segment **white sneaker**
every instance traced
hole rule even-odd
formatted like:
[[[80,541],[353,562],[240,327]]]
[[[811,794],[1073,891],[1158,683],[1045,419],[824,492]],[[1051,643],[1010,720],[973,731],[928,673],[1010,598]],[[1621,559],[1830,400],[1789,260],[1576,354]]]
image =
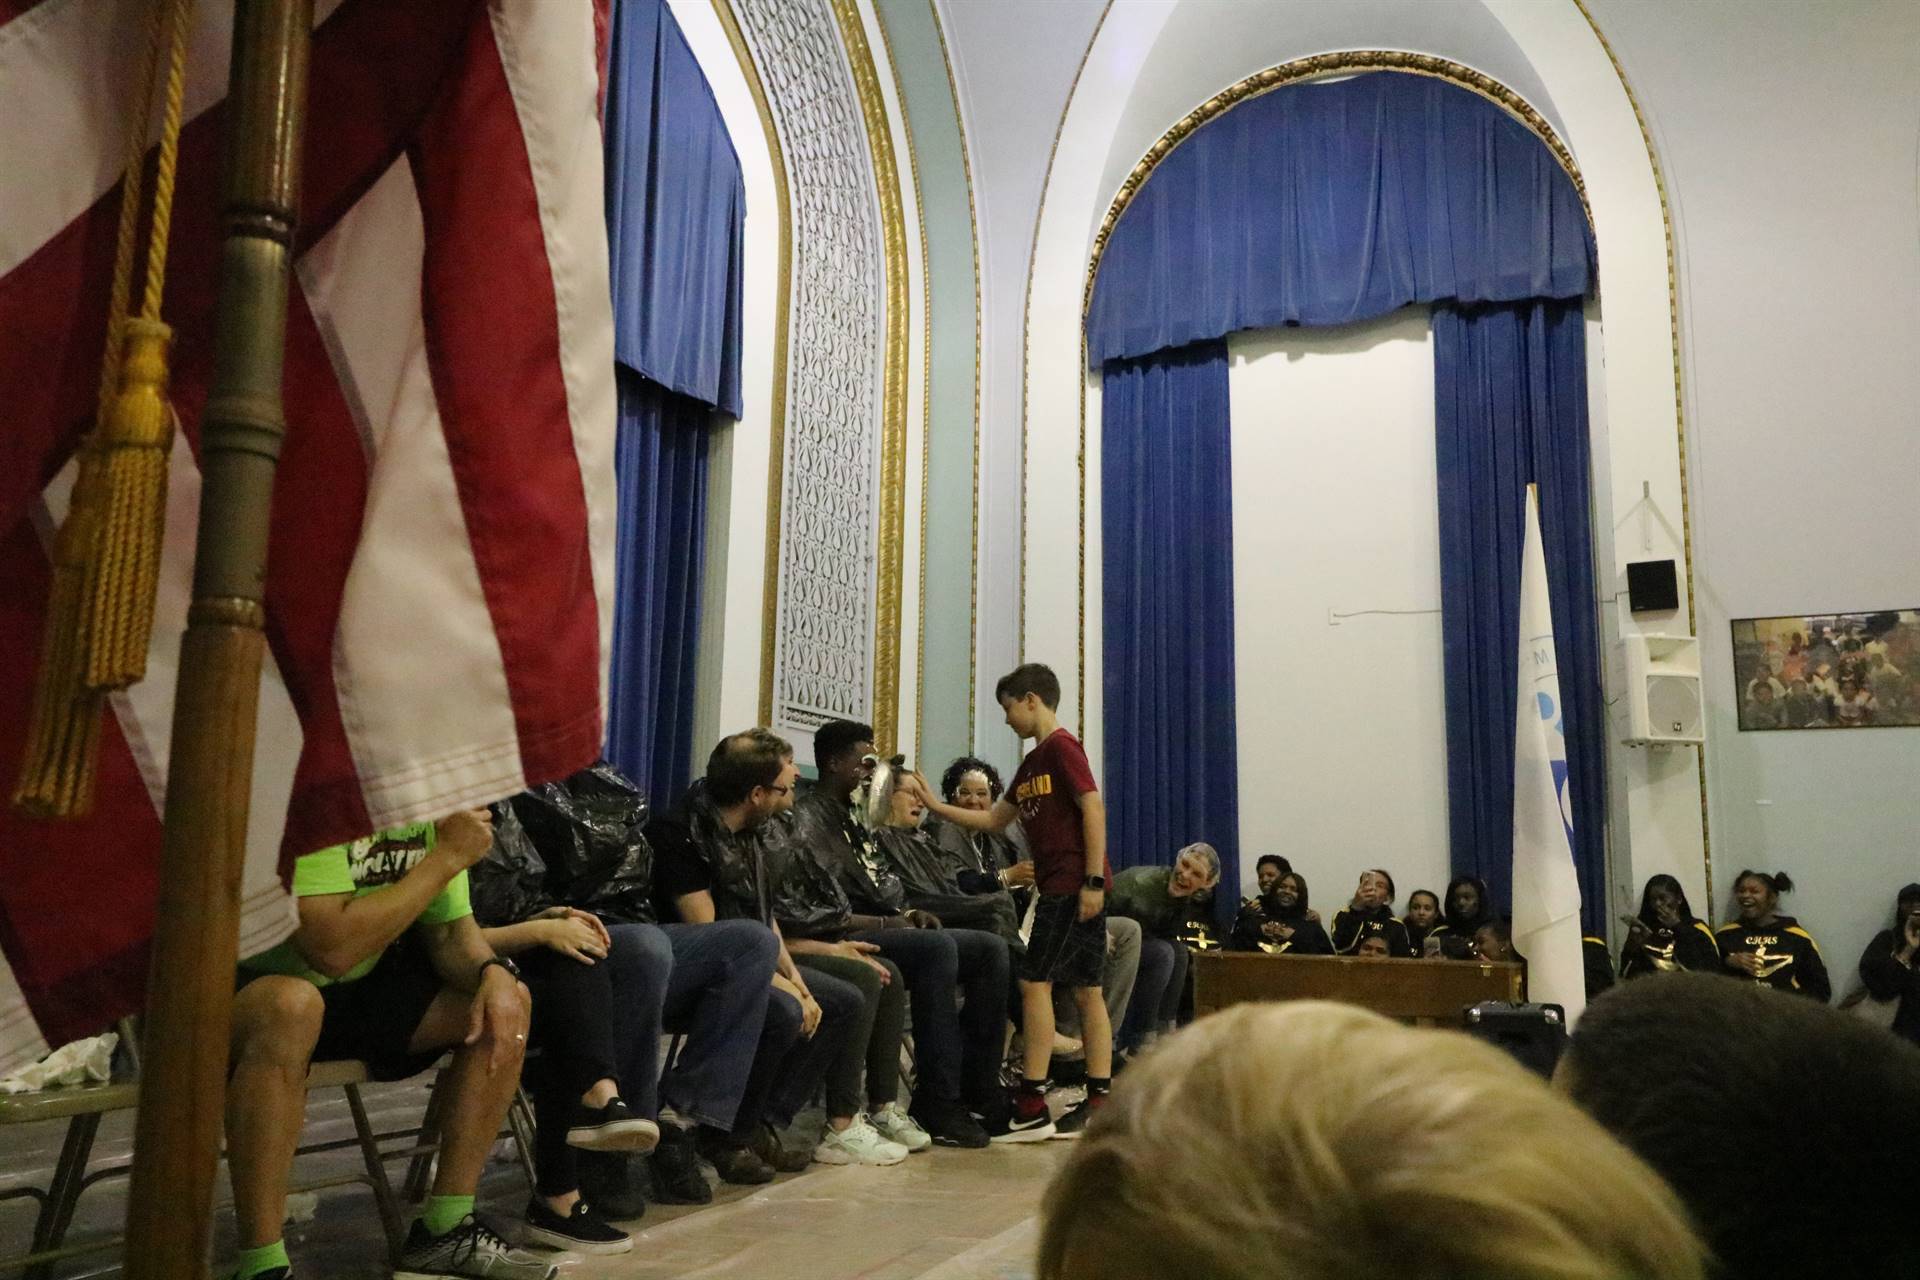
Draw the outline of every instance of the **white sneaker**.
[[[828,1127],[814,1153],[813,1160],[818,1163],[834,1165],[862,1165],[889,1166],[903,1162],[909,1153],[906,1147],[883,1138],[862,1116],[855,1116],[847,1129],[836,1131]]]
[[[903,1147],[911,1154],[931,1149],[933,1138],[912,1120],[896,1100],[873,1112],[870,1118],[871,1127],[885,1140]]]

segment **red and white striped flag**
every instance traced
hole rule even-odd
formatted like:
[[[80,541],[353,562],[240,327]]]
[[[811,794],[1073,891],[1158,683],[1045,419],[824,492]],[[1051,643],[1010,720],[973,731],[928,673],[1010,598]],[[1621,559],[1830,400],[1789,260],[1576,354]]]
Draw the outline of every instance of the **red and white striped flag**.
[[[288,432],[276,482],[266,599],[271,657],[263,691],[242,918],[243,954],[270,947],[294,926],[278,871],[298,854],[387,826],[487,802],[585,766],[601,751],[612,583],[614,387],[595,45],[605,14],[590,0],[323,0],[318,4],[285,381]],[[47,545],[67,502],[74,448],[93,419],[128,114],[147,31],[147,0],[0,0],[0,781],[10,793],[23,750],[50,575]],[[152,924],[173,687],[188,598],[199,481],[193,436],[208,389],[219,244],[219,166],[233,0],[201,0],[193,40],[164,318],[176,328],[172,398],[187,432],[175,445],[159,605],[146,681],[110,699],[94,814],[79,823],[0,816],[0,1071],[140,1006]]]

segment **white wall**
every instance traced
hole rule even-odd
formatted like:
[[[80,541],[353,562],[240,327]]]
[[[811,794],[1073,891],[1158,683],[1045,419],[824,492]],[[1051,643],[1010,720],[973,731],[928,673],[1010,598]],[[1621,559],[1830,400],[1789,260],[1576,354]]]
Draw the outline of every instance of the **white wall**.
[[[1381,865],[1394,874],[1401,909],[1415,887],[1443,891],[1449,877],[1432,353],[1428,312],[1423,306],[1343,329],[1270,329],[1230,339],[1238,724],[1243,884],[1252,884],[1257,855],[1281,852],[1305,876],[1322,911],[1344,901],[1361,871]]]
[[[1741,734],[1735,722],[1729,619],[1838,609],[1906,607],[1920,598],[1920,208],[1916,201],[1920,140],[1920,5],[1872,0],[1762,6],[1716,0],[1653,6],[1626,0],[1589,0],[1644,108],[1660,148],[1676,224],[1702,647],[1710,724],[1709,798],[1717,915],[1724,915],[1732,877],[1745,865],[1791,871],[1801,888],[1784,902],[1816,935],[1843,991],[1867,940],[1891,919],[1893,893],[1920,873],[1920,729]]]

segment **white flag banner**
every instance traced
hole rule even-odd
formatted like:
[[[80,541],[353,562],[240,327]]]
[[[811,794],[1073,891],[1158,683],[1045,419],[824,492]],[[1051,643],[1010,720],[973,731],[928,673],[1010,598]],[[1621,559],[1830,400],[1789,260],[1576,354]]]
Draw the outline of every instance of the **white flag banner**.
[[[1572,856],[1572,824],[1565,739],[1547,579],[1534,486],[1527,487],[1519,616],[1518,698],[1514,760],[1513,927],[1515,948],[1527,959],[1529,1000],[1563,1006],[1570,1027],[1585,1007],[1585,987],[1580,914],[1581,896]]]

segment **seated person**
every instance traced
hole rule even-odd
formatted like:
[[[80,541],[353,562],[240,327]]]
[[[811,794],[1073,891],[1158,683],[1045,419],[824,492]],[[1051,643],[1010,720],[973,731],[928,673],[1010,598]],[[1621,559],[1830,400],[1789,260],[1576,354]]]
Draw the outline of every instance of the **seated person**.
[[[575,1105],[597,1105],[611,1086],[639,1118],[666,1130],[666,1148],[652,1164],[667,1202],[706,1203],[712,1195],[693,1154],[693,1129],[702,1123],[729,1130],[744,1092],[765,1013],[778,948],[767,928],[744,918],[700,926],[654,923],[653,851],[639,830],[645,802],[633,785],[604,763],[561,783],[544,785],[499,806],[494,850],[472,870],[474,910],[496,951],[517,956],[536,999],[531,1043],[542,1051],[541,1069],[528,1072],[538,1120],[535,1168],[546,1211],[529,1211],[529,1237],[547,1245],[587,1250],[595,1215],[622,1220],[642,1215],[646,1203],[624,1152],[570,1139]],[[625,837],[592,841],[594,856],[580,863],[570,826],[553,822],[577,791],[590,790],[603,829],[619,811],[607,803],[609,789],[629,801]],[[576,1098],[565,1089],[567,1065],[594,1068],[593,1089]],[[684,1037],[678,1053],[662,1079],[658,1047],[664,1031]]]
[[[1920,936],[1920,883],[1910,883],[1899,890],[1892,928],[1881,932],[1867,945],[1858,966],[1867,994],[1877,1001],[1899,1001],[1891,1027],[1895,1034],[1920,1044]]]
[[[1724,970],[1778,990],[1795,992],[1825,1003],[1831,996],[1830,980],[1817,944],[1793,917],[1778,915],[1779,896],[1794,888],[1787,873],[1767,873],[1743,869],[1734,884],[1737,919],[1716,931],[1716,939]]]
[[[1179,850],[1172,867],[1133,867],[1117,872],[1107,899],[1108,913],[1136,920],[1142,929],[1141,959],[1132,999],[1125,1020],[1115,1039],[1116,1050],[1131,1053],[1141,1050],[1158,1034],[1173,1029],[1186,985],[1189,951],[1177,938],[1184,923],[1196,913],[1195,895],[1216,885],[1220,875],[1220,857],[1210,844],[1194,843]]]
[[[1878,1028],[1810,1001],[1781,1000],[1754,983],[1731,983],[1709,974],[1676,972],[1657,981],[1627,983],[1592,1004],[1572,1032],[1554,1083],[1658,1170],[1684,1201],[1725,1276],[1913,1277],[1917,1271],[1913,1233],[1915,1140],[1920,1133],[1920,1052]]]
[[[1722,968],[1715,934],[1708,924],[1693,914],[1678,879],[1661,873],[1647,880],[1637,916],[1624,918],[1630,931],[1620,953],[1620,976],[1625,980],[1651,973],[1684,970],[1714,972]]]
[[[1325,930],[1310,910],[1307,881],[1296,872],[1289,871],[1277,878],[1270,893],[1256,899],[1253,910],[1243,910],[1236,923],[1233,941],[1236,949],[1265,951],[1271,954],[1330,955],[1334,950]]]
[[[1393,959],[1390,945],[1384,925],[1377,921],[1366,921],[1361,926],[1360,938],[1354,953],[1357,957],[1375,959]]]
[[[856,791],[871,778],[873,749],[872,730],[865,724],[836,720],[823,724],[815,733],[815,760],[821,776],[813,791],[796,803],[791,834],[796,859],[806,860],[833,880],[851,908],[851,920],[820,938],[871,943],[904,974],[911,1007],[919,1077],[911,1107],[912,1120],[940,1146],[985,1147],[1010,1107],[1000,1079],[1011,977],[1011,956],[1005,939],[976,929],[942,929],[936,916],[908,908],[904,884],[880,852],[876,840],[852,808]],[[957,1007],[956,986],[964,990],[964,1008]],[[974,1112],[988,1118],[987,1128],[973,1119]]]
[[[975,831],[929,816],[925,827],[949,859],[958,882],[966,892],[982,892],[994,887],[1013,889],[1032,885],[1032,865],[1024,850],[1017,823],[1003,831]],[[952,761],[942,775],[941,793],[950,805],[988,813],[1005,789],[998,771],[990,763],[972,756],[962,756]]]
[[[1336,912],[1329,936],[1336,954],[1353,954],[1361,942],[1363,925],[1370,920],[1381,925],[1388,940],[1390,954],[1396,957],[1410,957],[1414,955],[1403,923],[1393,915],[1391,906],[1395,893],[1392,877],[1382,869],[1371,869],[1361,873],[1354,896],[1349,905]]]
[[[1449,884],[1445,895],[1442,918],[1430,930],[1423,949],[1424,953],[1454,959],[1471,959],[1474,955],[1472,941],[1482,926],[1495,918],[1485,882],[1476,876],[1456,876]]]
[[[1408,906],[1402,920],[1408,935],[1409,944],[1416,956],[1424,953],[1426,938],[1440,922],[1442,916],[1439,897],[1429,890],[1417,889],[1409,895]]]
[[[1009,889],[1021,924],[1020,947],[1024,948],[1033,902],[1034,867],[1017,820],[1003,831],[973,831],[929,814],[926,820],[937,843],[951,858],[960,884],[978,883]],[[1111,1027],[1120,1027],[1130,1003],[1139,965],[1142,936],[1138,922],[1108,913],[1105,922],[1107,936],[1101,988]],[[1004,791],[999,773],[990,763],[968,755],[953,760],[942,775],[942,792],[948,804],[975,812],[990,812]],[[1055,1064],[1084,1062],[1084,1048],[1079,1045],[1080,1017],[1071,988],[1056,986],[1054,992],[1056,1043]]]
[[[391,829],[299,857],[292,876],[300,923],[290,940],[241,964],[233,1007],[226,1136],[239,1248],[237,1280],[286,1280],[292,1274],[283,1240],[287,1182],[305,1115],[308,1067],[313,1060],[361,1060],[376,1080],[401,1080],[425,1071],[450,1050],[453,1060],[438,1082],[445,1119],[431,1192],[405,1240],[397,1269],[410,1276],[551,1280],[556,1268],[510,1248],[499,1232],[474,1213],[474,1197],[484,1165],[519,1082],[529,1024],[530,998],[511,961],[495,955],[470,914],[468,868],[486,854],[492,839],[490,814],[477,810]]]
[[[1200,1276],[1211,1280],[1322,1280],[1326,1277],[1458,1277],[1476,1280],[1701,1280],[1703,1252],[1677,1199],[1646,1164],[1501,1050],[1465,1036],[1406,1027],[1352,1006],[1316,1001],[1241,1004],[1218,1012],[1173,1037],[1129,1072],[1108,1109],[1056,1174],[1043,1207],[1036,1273],[1040,1280],[1156,1280]]]
[[[967,889],[961,882],[962,873],[923,825],[927,813],[910,788],[889,786],[885,797],[876,797],[873,803],[884,806],[887,824],[871,833],[878,857],[901,881],[908,908],[930,912],[947,928],[981,929],[1003,938],[1017,955],[1025,950],[1018,931],[1018,916],[1010,893],[991,876],[966,874]]]
[[[717,1113],[699,1122],[696,1145],[725,1181],[745,1186],[771,1182],[783,1151],[768,1127],[786,1128],[810,1101],[863,1017],[865,1002],[859,989],[824,972],[805,973],[796,965],[773,916],[765,834],[770,823],[790,808],[797,774],[789,744],[767,730],[756,728],[724,738],[709,756],[706,778],[696,782],[673,812],[652,819],[645,832],[655,854],[655,895],[660,911],[687,925],[710,930],[718,921],[747,920],[771,931],[776,947],[775,970],[747,1082],[729,1128]]]
[[[1468,958],[1491,962],[1505,962],[1526,964],[1525,957],[1514,948],[1510,923],[1504,920],[1494,919],[1482,924],[1473,936]]]

